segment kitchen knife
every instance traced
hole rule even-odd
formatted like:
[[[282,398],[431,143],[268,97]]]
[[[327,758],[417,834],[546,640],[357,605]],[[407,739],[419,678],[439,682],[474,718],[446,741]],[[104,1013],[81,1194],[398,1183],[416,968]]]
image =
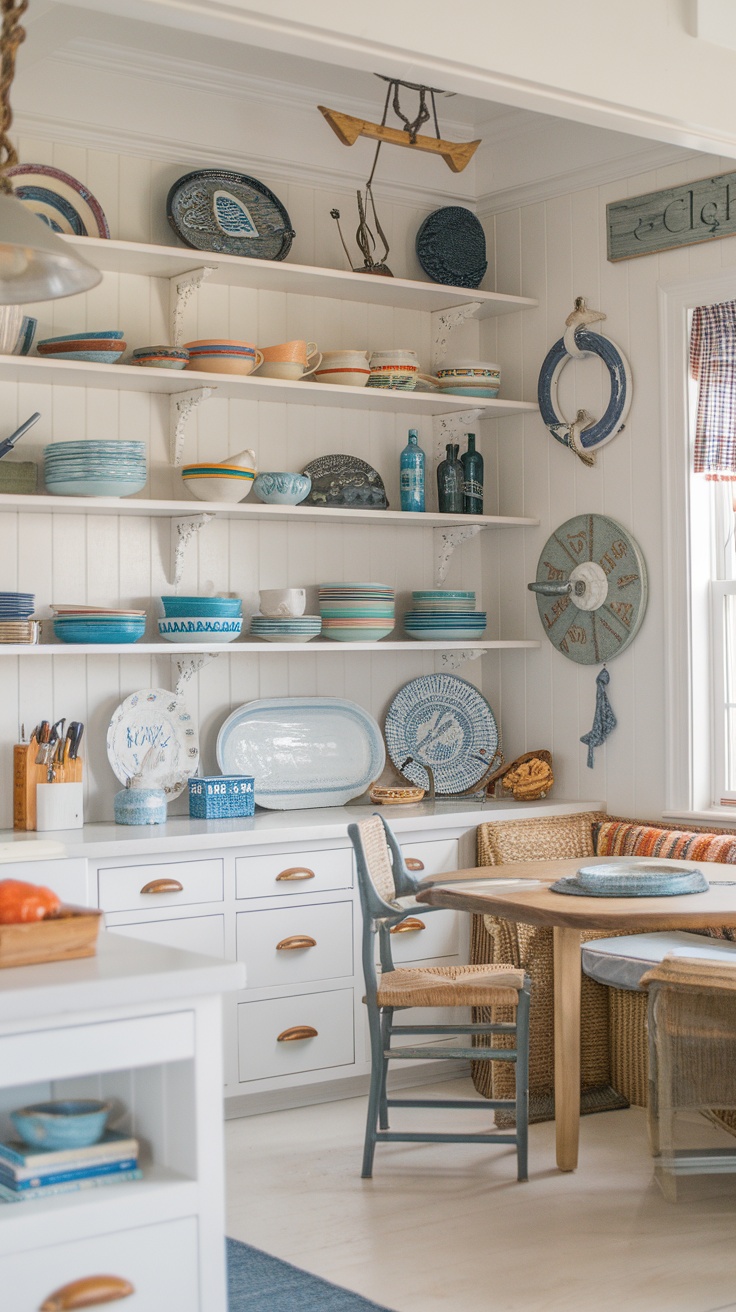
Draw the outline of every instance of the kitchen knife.
[[[13,433],[7,438],[0,443],[0,459],[2,459],[7,453],[11,451],[16,443],[41,417],[40,412],[35,412]]]

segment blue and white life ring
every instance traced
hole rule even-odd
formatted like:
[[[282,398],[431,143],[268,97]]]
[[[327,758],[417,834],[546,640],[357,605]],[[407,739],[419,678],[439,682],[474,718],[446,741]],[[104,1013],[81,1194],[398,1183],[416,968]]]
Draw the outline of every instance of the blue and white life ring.
[[[625,356],[611,340],[599,333],[580,326],[572,327],[552,346],[541,367],[538,384],[538,401],[543,421],[555,438],[563,444],[577,451],[577,443],[585,452],[591,452],[608,442],[624,428],[632,397],[632,383],[630,366]],[[559,407],[557,391],[561,372],[570,359],[589,355],[598,356],[607,368],[610,381],[610,397],[608,405],[601,418],[585,427],[566,420]],[[573,425],[577,431],[572,434]]]

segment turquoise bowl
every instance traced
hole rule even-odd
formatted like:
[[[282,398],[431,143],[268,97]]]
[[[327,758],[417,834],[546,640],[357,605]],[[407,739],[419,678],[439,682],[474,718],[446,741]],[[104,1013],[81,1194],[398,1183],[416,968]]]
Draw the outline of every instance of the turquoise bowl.
[[[220,596],[199,597],[161,596],[165,617],[170,618],[192,617],[197,616],[212,618],[240,618],[242,609],[242,601],[240,597],[233,598]]]
[[[84,1147],[95,1143],[102,1137],[112,1108],[112,1103],[91,1099],[52,1101],[29,1106],[9,1113],[13,1124],[21,1139],[30,1146],[56,1149]]]
[[[268,504],[296,505],[303,501],[311,490],[311,479],[308,475],[289,472],[263,472],[258,474],[253,485],[255,493],[261,502]]]

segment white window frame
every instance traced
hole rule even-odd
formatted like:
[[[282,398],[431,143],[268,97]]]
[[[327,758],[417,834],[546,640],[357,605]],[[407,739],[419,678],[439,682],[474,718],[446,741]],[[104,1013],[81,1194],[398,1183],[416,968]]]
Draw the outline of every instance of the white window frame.
[[[661,381],[663,503],[663,551],[665,603],[665,817],[734,824],[734,809],[715,801],[717,735],[712,641],[713,601],[711,586],[711,536],[701,528],[711,522],[709,485],[703,480],[691,484],[692,455],[691,394],[689,383],[689,326],[694,307],[736,299],[736,270],[724,269],[710,276],[659,285]]]

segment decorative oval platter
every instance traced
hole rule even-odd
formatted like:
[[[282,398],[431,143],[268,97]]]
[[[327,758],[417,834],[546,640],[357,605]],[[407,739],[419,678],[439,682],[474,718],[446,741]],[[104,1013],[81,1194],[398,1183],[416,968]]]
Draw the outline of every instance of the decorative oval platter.
[[[370,509],[387,509],[389,505],[381,475],[369,464],[355,456],[340,454],[321,456],[307,464],[302,472],[311,479],[311,490],[302,504],[341,508]]]
[[[384,729],[389,757],[402,775],[418,786],[429,787],[429,778],[423,766],[428,764],[434,773],[437,794],[454,794],[473,787],[489,769],[499,746],[498,728],[490,705],[474,685],[456,676],[444,674],[432,674],[413,679],[399,691],[388,709]],[[412,763],[404,765],[409,756]]]
[[[690,866],[673,867],[670,862],[621,861],[582,866],[574,876],[563,877],[550,886],[551,891],[582,896],[611,897],[646,897],[673,896],[704,892],[710,887],[700,868]]]
[[[167,200],[167,217],[173,229],[185,244],[196,249],[280,261],[288,254],[295,234],[287,211],[275,195],[266,185],[245,174],[226,170],[199,170],[180,177],[170,189]]]
[[[478,287],[487,269],[485,233],[479,220],[470,210],[459,206],[447,206],[434,211],[422,223],[416,235],[416,254],[423,269],[434,282],[461,287],[474,288]]]
[[[253,775],[256,804],[264,808],[280,810],[341,805],[362,794],[382,772],[385,761],[385,749],[378,724],[362,707],[348,700],[324,697],[291,698],[255,700],[240,707],[224,721],[217,740],[217,764],[224,775]]]
[[[107,736],[107,755],[114,773],[123,785],[136,775],[140,775],[142,787],[163,789],[171,800],[186,789],[188,778],[196,772],[199,759],[198,730],[184,700],[166,689],[142,689],[130,695],[116,710],[111,720]]]
[[[56,232],[80,236],[92,236],[110,239],[110,230],[102,207],[92,193],[79,181],[67,173],[48,165],[24,164],[12,167],[8,172],[15,196]]]

